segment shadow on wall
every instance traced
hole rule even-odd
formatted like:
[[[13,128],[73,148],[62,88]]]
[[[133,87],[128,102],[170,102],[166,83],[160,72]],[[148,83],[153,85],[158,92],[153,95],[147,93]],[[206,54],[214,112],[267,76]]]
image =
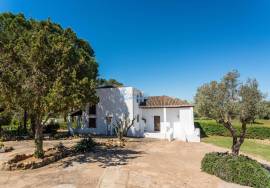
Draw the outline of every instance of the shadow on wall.
[[[131,105],[130,108],[132,108],[132,91],[130,88],[108,88],[106,89],[99,89],[97,92],[100,100],[97,106],[98,119],[97,120],[97,125],[103,125],[102,128],[106,128],[108,130],[100,130],[100,133],[106,133],[110,132],[111,135],[111,130],[112,126],[115,122],[117,120],[123,116],[123,115],[130,116],[127,104]]]
[[[200,137],[202,138],[207,137],[207,135],[202,127],[199,122],[195,122],[194,124],[195,128],[199,128],[200,130]]]

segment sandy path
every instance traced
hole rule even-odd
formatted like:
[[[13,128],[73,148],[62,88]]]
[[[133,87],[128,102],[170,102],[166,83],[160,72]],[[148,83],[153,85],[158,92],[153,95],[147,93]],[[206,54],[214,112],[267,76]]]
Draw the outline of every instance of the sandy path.
[[[111,188],[115,187],[119,188],[124,187],[136,188],[143,187],[195,187],[205,187],[209,188],[214,187],[226,188],[237,187],[241,187],[236,185],[227,183],[214,176],[201,172],[200,167],[200,162],[205,153],[215,151],[224,151],[224,149],[203,143],[187,143],[175,141],[171,142],[157,140],[153,141],[139,139],[133,142],[129,142],[128,146],[124,149],[98,150],[94,153],[79,156],[63,160],[43,168],[33,170],[10,172],[0,171],[0,187],[7,188],[11,187],[14,188],[21,187],[25,188],[32,187],[55,187],[59,188],[63,187],[68,188],[94,187]],[[19,146],[17,152],[22,150],[24,143],[20,142]],[[25,149],[29,152],[33,150],[31,144],[28,144],[28,148]],[[46,144],[48,147],[51,143]]]
[[[157,141],[148,143],[136,149],[146,151],[143,155],[133,160],[125,166],[117,167],[110,167],[106,169],[99,183],[99,187],[105,188],[112,187],[143,187],[147,188],[154,187],[189,187],[200,188],[204,187],[208,188],[213,187],[227,188],[236,187],[242,187],[237,185],[227,183],[215,177],[202,172],[200,169],[200,162],[205,153],[213,151],[223,151],[223,149],[210,145],[202,143],[186,143],[174,141],[170,143],[165,141]]]

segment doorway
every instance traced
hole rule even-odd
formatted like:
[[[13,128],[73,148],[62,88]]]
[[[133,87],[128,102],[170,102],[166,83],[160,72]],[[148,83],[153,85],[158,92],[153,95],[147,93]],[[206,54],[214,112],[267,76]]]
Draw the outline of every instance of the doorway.
[[[154,116],[154,131],[160,131],[160,116]]]

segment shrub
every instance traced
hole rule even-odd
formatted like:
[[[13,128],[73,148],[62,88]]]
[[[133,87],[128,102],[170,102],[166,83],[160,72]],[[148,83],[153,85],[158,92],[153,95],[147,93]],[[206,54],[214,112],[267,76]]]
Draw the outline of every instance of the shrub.
[[[209,136],[224,136],[231,137],[231,135],[229,131],[222,125],[219,124],[214,121],[198,121],[200,122],[195,122],[195,127],[200,128],[201,134],[202,137]],[[248,125],[246,136],[245,138],[254,139],[270,139],[270,129],[269,127],[257,126],[250,125],[249,127]],[[235,130],[236,129],[238,134],[240,134],[241,129],[239,126],[235,126]]]
[[[34,157],[36,158],[40,158],[38,159],[43,158],[44,158],[44,151],[37,151],[37,149],[34,153]]]
[[[75,146],[75,151],[78,152],[86,152],[92,150],[93,148],[96,144],[92,138],[90,137],[86,137],[88,138],[84,138],[78,142]]]
[[[0,115],[0,126],[5,125],[9,125],[10,124],[12,120],[12,116],[13,114],[9,112],[1,112]]]
[[[45,133],[49,133],[54,134],[58,132],[56,131],[60,128],[60,124],[54,119],[50,119],[49,121],[45,126],[43,132]]]
[[[258,162],[247,157],[242,155],[238,156],[235,156],[231,154],[225,153],[220,153],[214,152],[206,154],[201,163],[201,168],[203,171],[216,176],[228,182],[231,182],[247,186],[262,188],[270,187],[270,173]]]
[[[0,141],[0,149],[4,147],[4,143]]]

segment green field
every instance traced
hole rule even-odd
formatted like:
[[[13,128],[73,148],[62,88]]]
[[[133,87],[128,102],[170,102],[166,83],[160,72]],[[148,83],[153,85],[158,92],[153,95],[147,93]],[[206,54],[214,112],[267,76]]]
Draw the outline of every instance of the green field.
[[[262,158],[268,161],[270,161],[270,144],[266,144],[258,143],[254,140],[250,139],[246,139],[241,147],[241,149],[240,151],[245,153],[254,155]],[[206,143],[210,143],[220,147],[226,148],[230,149],[232,144],[232,139],[231,137],[215,136],[210,136],[202,139],[202,141]]]
[[[265,120],[259,119],[254,121],[256,122],[252,124],[247,125],[250,127],[265,127],[270,128],[270,120]],[[200,122],[198,123],[213,125],[217,125],[216,121],[214,120],[210,120],[206,119],[208,120],[200,119],[196,119],[195,122]],[[237,120],[233,120],[233,125],[237,127],[241,127],[241,123]]]
[[[221,136],[230,137],[231,135],[229,131],[223,125],[219,124],[214,120],[210,120],[199,119],[195,120],[195,126],[199,128],[200,128],[201,134],[202,137],[211,136]],[[246,138],[253,139],[270,139],[270,120],[256,120],[256,122],[252,124],[247,125],[247,129]],[[241,126],[240,122],[236,121],[233,121],[233,125],[235,128],[237,132],[237,134],[240,134],[241,130]]]

